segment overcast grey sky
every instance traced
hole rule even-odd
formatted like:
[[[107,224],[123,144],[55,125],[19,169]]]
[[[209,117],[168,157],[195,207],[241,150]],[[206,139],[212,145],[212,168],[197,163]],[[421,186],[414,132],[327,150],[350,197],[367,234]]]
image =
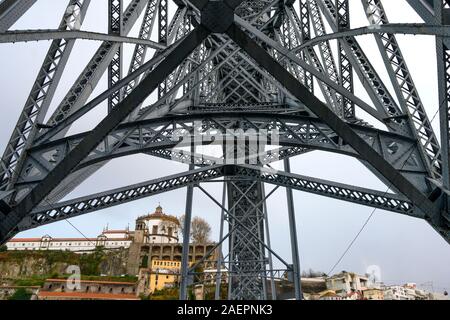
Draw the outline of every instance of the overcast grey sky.
[[[450,289],[450,246],[424,221],[377,210],[373,218],[348,254],[335,271],[347,270],[364,273],[369,265],[380,265],[383,280],[388,283],[416,282],[421,285],[432,281],[436,290]],[[294,191],[302,267],[328,272],[374,209]],[[0,44],[0,79],[2,115],[0,119],[0,146],[2,151],[24,104],[50,42],[44,41],[36,43]],[[112,160],[66,198],[70,198],[159,177],[186,170],[188,166],[140,155]],[[183,189],[75,218],[70,221],[88,236],[97,236],[108,222],[110,228],[122,228],[129,224],[133,229],[135,217],[154,210],[159,202],[168,214],[182,215],[185,207],[185,190]],[[355,159],[339,155],[316,151],[292,160],[292,172],[386,191],[387,187]],[[433,37],[417,36],[397,36],[428,112],[431,118],[437,110],[437,89],[434,41]],[[285,191],[280,188],[268,202],[272,247],[290,262],[290,256]],[[37,29],[56,28],[66,5],[66,1],[57,0],[38,0],[34,7],[11,29]],[[52,105],[52,110],[56,107],[97,48],[99,42],[77,41]],[[218,235],[220,209],[197,190],[194,196],[194,214],[205,218],[212,224],[214,240]],[[107,29],[107,0],[91,0],[91,6],[82,29],[103,32]],[[391,22],[422,22],[404,0],[383,1]],[[21,233],[20,237],[41,236],[45,234],[68,237],[80,235],[65,220],[54,224]],[[386,83],[390,87],[387,75],[372,36],[359,37],[361,43]],[[71,133],[90,130],[105,113],[106,107],[103,103],[99,110],[91,113],[72,129]],[[367,25],[360,0],[350,0],[352,11],[352,27]],[[207,184],[206,188],[220,200],[221,194],[221,184]],[[356,94],[370,103],[361,86],[356,83]],[[104,76],[93,95],[94,96],[106,88],[106,80]],[[125,45],[125,60],[127,65],[132,50],[131,46]],[[138,30],[136,26],[130,35],[136,37]],[[438,120],[432,123],[438,131]]]

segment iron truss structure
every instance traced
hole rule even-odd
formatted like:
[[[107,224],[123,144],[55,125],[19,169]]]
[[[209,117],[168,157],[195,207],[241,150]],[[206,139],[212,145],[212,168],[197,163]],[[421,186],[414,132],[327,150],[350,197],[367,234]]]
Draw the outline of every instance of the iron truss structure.
[[[282,263],[294,283],[296,298],[301,299],[300,271],[293,191],[297,190],[364,205],[426,220],[446,241],[450,242],[449,188],[450,78],[450,0],[402,0],[402,5],[412,7],[425,22],[391,24],[380,0],[361,0],[368,23],[366,27],[352,28],[349,0],[174,0],[175,14],[169,14],[169,0],[131,0],[126,7],[121,0],[108,0],[108,34],[81,30],[91,0],[69,0],[57,30],[9,30],[12,26],[37,0],[2,0],[0,4],[0,43],[47,40],[51,43],[1,160],[0,175],[0,243],[4,243],[18,232],[180,188],[187,188],[185,234],[189,234],[194,190],[205,193],[221,210],[220,238],[216,245],[220,250],[227,241],[227,252],[219,256],[217,265],[228,268],[228,299],[275,299],[274,280],[281,271],[274,269],[274,258]],[[138,153],[187,164],[189,171],[70,200],[61,200],[111,159]],[[356,158],[390,188],[389,193],[291,173],[290,160],[315,150],[337,153]],[[440,133],[436,134],[396,38],[397,34],[433,36],[436,40],[439,98]],[[292,262],[287,262],[271,249],[266,200],[279,188],[286,188]],[[100,46],[55,110],[48,111],[77,38],[98,41]],[[90,131],[72,135],[68,133],[72,125],[105,101],[108,107],[107,115]],[[384,80],[360,44],[358,36],[372,34],[389,78]],[[180,299],[186,299],[188,285],[196,267],[188,264],[188,237],[184,237]],[[224,184],[222,199],[216,199],[202,187],[211,182]],[[210,156],[194,143],[199,136],[202,145],[216,145],[223,151],[221,156]],[[134,45],[130,66],[124,66],[123,43]],[[108,89],[94,97],[92,93],[106,72]],[[363,99],[353,90],[358,80],[368,98]],[[262,132],[276,131],[279,138],[261,140]],[[140,22],[138,38],[130,36],[130,30]],[[283,161],[284,170],[273,170],[271,164]],[[154,91],[157,96],[149,106],[144,103]],[[248,143],[248,139],[258,139],[257,151]],[[276,186],[266,194],[266,185]],[[242,143],[227,147],[230,141]]]

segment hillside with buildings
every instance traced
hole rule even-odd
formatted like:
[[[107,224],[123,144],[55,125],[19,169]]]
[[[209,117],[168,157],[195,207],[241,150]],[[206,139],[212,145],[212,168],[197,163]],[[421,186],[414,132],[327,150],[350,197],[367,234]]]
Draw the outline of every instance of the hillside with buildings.
[[[147,298],[152,295],[157,299],[175,297],[177,293],[171,289],[176,289],[179,279],[182,254],[182,246],[179,235],[180,229],[179,219],[175,216],[164,213],[162,207],[158,206],[154,212],[138,217],[135,222],[135,229],[111,230],[106,226],[96,238],[54,238],[47,234],[39,238],[15,238],[6,243],[4,251],[0,253],[0,297],[5,298],[12,295],[19,289],[37,292],[36,299],[122,299],[121,294],[129,287],[135,297]],[[188,256],[191,266],[198,262],[197,269],[207,276],[202,281],[212,286],[218,254],[214,244],[196,239],[190,244]],[[69,294],[64,283],[71,274],[68,269],[73,266],[79,267],[81,282],[76,291],[77,295]],[[119,283],[122,287],[116,296],[115,283]],[[133,279],[125,287],[123,279]]]
[[[136,218],[134,229],[112,230],[106,226],[96,238],[54,238],[47,234],[39,238],[15,238],[8,242],[0,251],[0,299],[14,299],[19,298],[49,300],[102,300],[177,299],[179,292],[181,264],[183,249],[180,237],[181,224],[178,217],[164,213],[159,205],[154,212]],[[311,272],[305,273],[301,280],[303,298],[307,300],[422,300],[449,299],[445,292],[435,293],[422,290],[412,283],[401,285],[387,285],[370,281],[368,277],[345,271],[332,276]],[[227,299],[228,271],[225,265],[217,262],[223,260],[215,243],[210,242],[203,233],[202,237],[193,236],[188,250],[189,264],[194,271],[189,282],[189,299],[214,299],[216,288],[220,290],[219,298]],[[280,299],[294,299],[294,287],[289,273],[285,272],[276,277],[273,286],[277,292],[272,296],[272,286],[267,282],[268,296]]]

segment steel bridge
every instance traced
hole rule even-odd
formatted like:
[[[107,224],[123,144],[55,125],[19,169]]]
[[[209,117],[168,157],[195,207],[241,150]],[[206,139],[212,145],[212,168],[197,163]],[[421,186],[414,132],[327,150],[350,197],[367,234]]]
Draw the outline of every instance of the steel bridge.
[[[280,260],[293,280],[296,298],[302,299],[293,189],[381,209],[426,220],[446,241],[450,242],[449,188],[450,80],[450,0],[401,0],[402,5],[413,7],[424,23],[390,23],[381,0],[361,0],[368,22],[366,27],[352,28],[350,8],[357,0],[174,0],[176,12],[169,15],[168,0],[131,0],[126,7],[122,0],[108,0],[108,34],[81,30],[91,0],[69,0],[58,28],[49,30],[9,30],[37,0],[2,0],[0,4],[0,43],[48,40],[50,46],[3,154],[0,170],[0,244],[5,242],[19,232],[179,188],[187,188],[185,234],[189,234],[194,189],[205,193],[222,211],[218,249],[227,241],[229,250],[216,263],[229,269],[228,299],[261,299],[276,298],[273,279],[280,270],[274,270],[273,258]],[[138,153],[188,164],[186,172],[65,201],[60,200],[112,159]],[[290,169],[291,159],[315,150],[337,153],[356,158],[393,191],[383,192],[292,173]],[[438,82],[440,134],[435,133],[397,39],[397,34],[426,35],[436,39]],[[292,264],[288,263],[271,248],[265,201],[274,193],[264,193],[266,183],[286,189]],[[48,112],[76,39],[98,41],[100,46],[53,113]],[[108,114],[90,131],[74,135],[67,134],[71,126],[106,101]],[[370,34],[374,37],[390,83],[386,83],[359,43],[359,36]],[[188,266],[188,237],[184,237],[180,299],[186,299],[189,280],[196,266]],[[216,199],[201,186],[207,182],[223,183],[223,199]],[[200,152],[197,143],[219,146],[223,156],[215,157]],[[123,44],[133,44],[134,50],[126,75],[123,54]],[[92,93],[106,72],[109,88],[95,97]],[[368,98],[362,100],[354,89],[356,82],[360,82]],[[128,35],[137,22],[142,20],[138,37]],[[271,163],[284,162],[284,170],[273,171]],[[157,93],[155,101],[148,105],[143,104],[153,92]],[[268,131],[278,133],[276,139],[263,137]],[[369,115],[370,121],[361,117],[362,113]],[[256,148],[249,142],[257,139]],[[157,31],[158,39],[150,39]]]

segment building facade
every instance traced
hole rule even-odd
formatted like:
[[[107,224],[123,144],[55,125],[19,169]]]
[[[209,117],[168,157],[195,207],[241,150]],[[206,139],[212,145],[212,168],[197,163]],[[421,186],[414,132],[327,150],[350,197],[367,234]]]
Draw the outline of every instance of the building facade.
[[[176,217],[164,213],[161,206],[158,206],[154,213],[139,217],[136,221],[136,224],[133,241],[130,246],[129,251],[127,269],[127,273],[131,275],[140,275],[140,269],[151,269],[152,262],[159,260],[181,262],[183,246],[179,241],[180,223]],[[203,265],[204,269],[215,267],[218,255],[218,250],[212,250],[215,244],[190,244],[188,257],[190,263],[201,260],[208,252],[212,251]]]
[[[151,262],[151,267],[148,271],[148,284],[149,292],[152,293],[156,291],[168,288],[172,288],[177,285],[179,279],[181,267],[181,261],[166,260],[154,259]]]
[[[162,207],[158,206],[154,213],[139,217],[136,221],[136,242],[165,244],[168,243],[179,243],[179,237],[180,223],[177,217],[163,213]]]
[[[343,272],[326,279],[326,283],[327,289],[335,291],[339,295],[343,296],[347,296],[353,293],[362,293],[363,290],[367,289],[368,285],[368,277],[358,275],[354,273],[347,272]]]
[[[107,249],[112,249],[129,248],[131,244],[135,241],[139,243],[154,244],[173,244],[179,242],[179,234],[180,224],[178,219],[174,216],[163,213],[162,207],[158,205],[155,212],[138,218],[136,221],[136,231],[130,231],[128,227],[122,230],[110,230],[108,227],[104,228],[102,233],[95,238],[54,238],[48,235],[38,238],[15,238],[6,243],[7,249],[13,251],[17,250],[21,251],[26,250],[53,250],[72,251],[78,253],[92,251],[100,247]]]
[[[13,239],[6,244],[8,250],[50,250],[71,251],[77,253],[89,252],[98,248],[111,249],[128,249],[127,266],[127,274],[139,276],[142,281],[138,284],[140,292],[154,292],[178,283],[183,250],[183,246],[180,242],[180,223],[177,217],[164,213],[163,208],[159,205],[154,212],[137,218],[135,222],[135,230],[130,232],[129,228],[121,230],[110,230],[107,226],[97,238],[53,238],[48,235],[38,238],[19,238]],[[215,283],[217,263],[219,250],[214,250],[215,243],[190,244],[188,254],[189,264],[191,265],[202,260],[201,268],[206,271],[205,281],[210,284]],[[67,299],[80,295],[80,292],[67,292],[55,290],[47,290],[46,299],[64,295]],[[91,292],[93,287],[91,285],[84,294],[88,293],[92,295],[109,294],[104,292]],[[222,270],[221,282],[227,282],[226,270]],[[55,281],[52,286],[57,286]]]
[[[384,300],[384,291],[380,289],[376,288],[370,288],[363,291],[363,298],[366,300]]]
[[[61,279],[47,279],[44,284],[42,289],[38,292],[37,296],[38,300],[139,300],[137,290],[137,283],[131,282],[96,281],[91,281],[79,280],[77,283],[71,280]]]
[[[402,286],[389,286],[384,288],[384,296],[385,300],[415,300],[415,297],[410,294],[411,292],[406,288]]]
[[[49,250],[72,251],[78,253],[86,252],[95,250],[97,248],[102,247],[106,249],[117,249],[130,247],[133,240],[133,232],[131,232],[127,229],[123,230],[109,230],[106,228],[97,238],[53,238],[48,235],[46,235],[40,238],[15,238],[6,243],[7,249],[11,251],[21,251],[28,250],[32,251],[41,250]]]

